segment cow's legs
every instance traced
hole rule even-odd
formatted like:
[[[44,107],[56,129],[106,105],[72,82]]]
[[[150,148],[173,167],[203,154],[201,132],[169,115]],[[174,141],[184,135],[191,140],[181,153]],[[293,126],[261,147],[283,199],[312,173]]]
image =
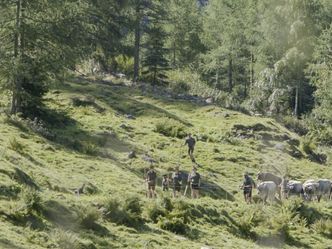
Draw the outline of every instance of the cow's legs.
[[[322,195],[317,195],[317,201],[320,202]]]

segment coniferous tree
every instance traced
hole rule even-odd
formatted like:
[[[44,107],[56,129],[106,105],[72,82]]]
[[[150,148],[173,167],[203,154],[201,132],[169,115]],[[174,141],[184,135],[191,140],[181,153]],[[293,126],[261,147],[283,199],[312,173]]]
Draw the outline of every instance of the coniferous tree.
[[[155,85],[159,83],[164,83],[166,76],[164,72],[168,69],[168,62],[166,58],[165,58],[167,50],[165,47],[164,42],[166,34],[162,27],[159,23],[151,23],[148,31],[147,40],[145,44],[145,55],[143,61],[144,70],[142,71],[143,75],[152,82],[152,85]]]
[[[1,12],[6,13],[0,17],[2,22],[7,24],[1,27],[0,34],[2,41],[0,45],[0,49],[2,56],[0,63],[0,79],[6,89],[9,89],[11,98],[11,113],[16,113],[21,112],[25,115],[41,115],[42,97],[47,91],[49,80],[54,79],[68,67],[74,67],[77,61],[86,51],[83,42],[85,26],[82,18],[86,6],[82,3],[77,3],[69,0],[53,1],[44,1],[19,0],[15,1],[2,1]]]

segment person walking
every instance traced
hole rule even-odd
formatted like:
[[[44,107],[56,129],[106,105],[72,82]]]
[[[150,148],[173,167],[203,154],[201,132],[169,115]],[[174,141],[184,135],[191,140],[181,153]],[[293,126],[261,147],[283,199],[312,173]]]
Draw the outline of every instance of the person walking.
[[[155,190],[157,175],[153,165],[151,165],[149,170],[147,171],[146,176],[146,180],[148,187],[148,197],[151,198],[155,198],[156,196]]]
[[[163,191],[167,191],[169,190],[169,186],[170,180],[167,174],[163,175],[162,185],[162,189]]]
[[[173,197],[175,198],[179,196],[181,192],[182,180],[182,174],[179,170],[179,166],[177,166],[176,165],[175,170],[172,174],[172,178],[173,192]]]
[[[200,182],[201,177],[199,173],[198,174],[197,169],[195,166],[192,168],[192,172],[188,175],[188,184],[190,184],[191,190],[191,197],[194,198],[192,199],[199,198],[199,194]]]
[[[184,145],[188,145],[188,154],[190,157],[193,163],[194,161],[195,163],[194,155],[193,155],[196,142],[196,140],[192,137],[191,133],[189,133]]]
[[[243,189],[244,199],[246,203],[250,204],[252,200],[252,189],[256,187],[256,185],[254,181],[249,175],[246,171],[243,176],[244,176],[244,180],[242,186],[241,184],[241,189]]]

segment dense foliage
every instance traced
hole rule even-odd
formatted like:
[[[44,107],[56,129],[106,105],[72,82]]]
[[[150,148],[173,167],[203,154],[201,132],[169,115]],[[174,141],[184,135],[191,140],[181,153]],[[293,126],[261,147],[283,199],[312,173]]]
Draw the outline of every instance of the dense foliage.
[[[193,74],[207,90],[200,89],[193,94],[202,95],[207,93],[221,104],[228,107],[244,108],[250,111],[273,115],[292,115],[297,118],[310,115],[320,121],[313,126],[314,131],[331,124],[331,43],[332,3],[328,0],[279,0],[213,0],[205,1],[183,0],[171,0],[166,2],[159,0],[129,0],[123,1],[89,0],[75,1],[67,0],[55,1],[19,0],[13,1],[3,0],[0,6],[0,56],[0,79],[12,113],[21,112],[27,116],[41,115],[42,97],[46,93],[50,82],[63,79],[65,73],[68,69],[73,70],[87,62],[91,64],[88,73],[104,72],[111,73],[124,73],[135,81],[144,80],[153,84],[168,83],[173,86],[179,72]],[[188,85],[187,89],[197,89],[189,82],[179,82]]]

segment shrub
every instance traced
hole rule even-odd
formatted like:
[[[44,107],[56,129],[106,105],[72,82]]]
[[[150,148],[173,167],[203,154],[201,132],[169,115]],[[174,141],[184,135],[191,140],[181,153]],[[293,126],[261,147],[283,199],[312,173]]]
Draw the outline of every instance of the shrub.
[[[240,234],[246,238],[253,238],[253,240],[256,236],[256,234],[252,231],[255,226],[255,213],[253,212],[245,212],[238,220],[238,229]]]
[[[185,91],[188,92],[193,95],[198,95],[204,97],[212,97],[217,100],[219,92],[221,91],[216,91],[213,87],[209,87],[207,83],[202,81],[199,73],[195,70],[193,70],[189,68],[183,68],[181,69],[168,71],[167,74],[170,84],[171,89],[175,88],[175,90]]]
[[[302,139],[301,144],[300,146],[303,151],[307,154],[310,155],[308,154],[313,154],[316,149],[316,146],[312,138],[307,136]]]
[[[74,234],[70,232],[59,230],[53,235],[53,236],[59,247],[59,248],[66,249],[82,249],[82,247],[80,245],[80,243],[78,237]]]
[[[157,123],[154,131],[159,133],[168,137],[176,137],[181,139],[185,137],[186,136],[185,127],[180,123],[174,120],[167,118],[169,119],[165,119]]]
[[[16,198],[21,191],[23,189],[20,186],[16,185],[10,185],[8,186],[4,185],[0,185],[0,196],[4,196],[10,198]]]
[[[163,217],[159,220],[158,224],[162,230],[163,229],[172,232],[176,234],[186,235],[187,232],[189,228],[188,227],[185,223],[183,218],[179,218],[175,217],[171,218]]]
[[[170,83],[170,87],[173,93],[178,94],[184,93],[188,93],[190,90],[190,85],[185,82],[181,81],[179,82],[172,82]]]
[[[322,218],[322,216],[320,212],[314,208],[309,206],[306,204],[302,202],[301,204],[297,206],[295,210],[299,213],[300,217],[305,219],[306,220],[308,225],[310,225],[314,223],[316,221]]]
[[[123,225],[131,227],[135,227],[140,225],[144,222],[140,215],[141,211],[141,206],[138,208],[135,203],[134,205],[132,201],[128,201],[125,205],[125,208],[121,206],[120,202],[115,199],[111,199],[107,201],[106,202],[104,206],[105,209],[104,214],[105,219],[109,220],[119,225]]]
[[[92,229],[92,231],[95,227],[96,222],[100,219],[100,212],[94,207],[87,206],[85,207],[80,207],[77,211],[78,219],[78,223],[83,227],[87,229]]]
[[[123,73],[126,75],[133,75],[133,71],[134,59],[133,57],[129,57],[121,55],[115,57],[112,63],[115,68],[116,71],[119,72]]]
[[[90,142],[86,142],[88,143],[83,143],[82,146],[82,152],[88,155],[92,155],[93,156],[98,154],[98,147],[94,144]]]
[[[171,213],[169,213],[168,217],[173,218],[181,218],[185,224],[189,223],[192,218],[196,218],[201,217],[200,211],[193,205],[191,205],[181,200],[180,201],[176,201],[174,204],[174,207]]]
[[[23,206],[22,208],[29,214],[35,213],[39,214],[43,212],[44,208],[44,204],[39,192],[36,191],[28,188],[21,192],[21,201],[23,202]]]
[[[137,197],[129,197],[129,198],[125,200],[124,209],[124,210],[136,215],[141,215],[142,213],[142,205],[140,199]]]
[[[161,199],[161,204],[163,208],[164,208],[168,211],[172,211],[173,207],[173,205],[171,199],[168,197],[163,197],[162,201]]]
[[[157,223],[160,217],[165,217],[166,215],[166,210],[155,204],[155,205],[152,206],[147,209],[147,213],[149,218],[150,219],[155,223]]]
[[[332,221],[329,219],[319,219],[311,226],[313,230],[319,233],[331,238],[332,236]]]
[[[285,127],[294,132],[302,136],[307,134],[309,131],[307,125],[305,121],[301,119],[299,119],[293,116],[280,116],[282,117],[278,117],[278,121],[282,123]]]

